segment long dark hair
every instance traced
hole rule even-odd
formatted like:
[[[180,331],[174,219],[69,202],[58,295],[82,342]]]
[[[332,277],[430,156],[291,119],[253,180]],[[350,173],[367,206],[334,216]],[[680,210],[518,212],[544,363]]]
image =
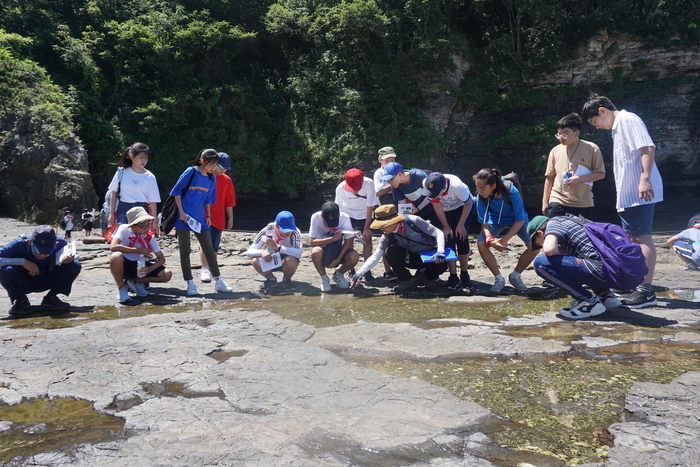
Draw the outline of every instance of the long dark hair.
[[[194,165],[197,166],[206,165],[212,162],[219,162],[219,157],[218,152],[214,149],[202,149],[198,154],[194,161]],[[208,177],[213,180],[214,179],[212,174],[208,174]]]
[[[125,149],[119,164],[121,167],[126,168],[131,167],[133,162],[130,156],[134,156],[140,153],[145,152],[150,158],[150,149],[145,143],[136,142]]]
[[[500,198],[506,190],[502,180],[502,172],[497,168],[483,168],[478,173],[473,176],[474,181],[487,185],[496,185],[494,190],[491,195],[494,199]]]

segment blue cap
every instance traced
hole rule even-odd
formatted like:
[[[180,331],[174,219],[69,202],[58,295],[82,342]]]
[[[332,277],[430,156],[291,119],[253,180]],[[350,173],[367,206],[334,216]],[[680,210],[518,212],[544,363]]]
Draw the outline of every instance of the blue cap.
[[[39,225],[34,231],[31,236],[31,240],[33,244],[39,252],[39,254],[51,254],[55,246],[57,237],[55,231],[51,226],[45,225]]]
[[[230,159],[229,155],[223,152],[218,152],[219,160],[218,166],[223,169],[229,171],[231,170],[231,166]]]
[[[294,217],[292,213],[288,211],[281,211],[276,217],[275,222],[280,232],[286,233],[297,230]]]
[[[397,174],[403,171],[403,167],[399,163],[395,162],[390,162],[384,167],[385,175],[381,177],[381,180],[387,181],[393,178]]]

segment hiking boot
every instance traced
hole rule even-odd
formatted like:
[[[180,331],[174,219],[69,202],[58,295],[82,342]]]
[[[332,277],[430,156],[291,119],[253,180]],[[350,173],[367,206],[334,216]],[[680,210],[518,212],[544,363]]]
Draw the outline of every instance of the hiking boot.
[[[196,285],[193,281],[187,283],[187,296],[198,296],[199,294]]]
[[[276,286],[278,284],[278,280],[274,277],[272,278],[266,279],[260,287],[260,292],[264,292],[271,288]]]
[[[61,300],[55,295],[46,295],[43,299],[40,306],[47,308],[59,310],[66,310],[70,308],[70,304],[65,302]]]
[[[520,275],[514,275],[517,273],[511,273],[508,277],[508,279],[510,283],[516,291],[525,291],[529,288],[523,283],[522,278]]]
[[[655,306],[657,305],[656,294],[652,291],[645,291],[637,289],[621,301],[622,305],[632,308],[637,309]]]
[[[9,311],[9,315],[19,315],[30,307],[30,302],[26,296],[25,298],[21,299],[17,299],[12,306]]]
[[[622,303],[616,295],[610,291],[598,295],[597,298],[602,302],[606,309],[606,310],[610,310],[618,308],[623,306]]]
[[[382,277],[386,281],[391,282],[396,281],[399,279],[398,278],[393,270],[388,270],[390,271],[385,271]]]
[[[144,285],[144,284],[136,282],[134,279],[126,279],[126,284],[129,289],[136,293],[137,296],[142,297],[148,296],[149,294]]]
[[[124,286],[119,289],[118,288],[117,301],[120,303],[130,303],[132,300],[128,293],[128,287],[129,286],[125,285]]]
[[[333,275],[333,280],[339,288],[344,289],[346,289],[350,287],[350,285],[346,278],[345,278],[343,274],[338,271],[335,271]]]
[[[296,289],[295,285],[293,284],[291,280],[284,280],[281,282],[281,286],[282,290],[287,291],[292,291]]]
[[[569,319],[576,320],[599,315],[605,312],[606,308],[602,302],[596,297],[594,297],[590,300],[575,300],[571,302],[571,306],[568,308],[559,309],[559,314]]]
[[[500,293],[505,285],[505,280],[504,278],[498,279],[499,278],[494,278],[494,285],[491,287],[490,291],[493,293]]]
[[[200,280],[205,283],[208,283],[212,281],[212,278],[211,273],[208,267],[203,267],[200,276]]]
[[[371,284],[375,282],[376,280],[374,276],[372,275],[371,271],[368,271],[363,277],[365,283],[367,284]]]
[[[402,293],[410,290],[418,286],[423,280],[423,274],[418,274],[410,279],[409,281],[399,281],[399,284],[393,289],[394,293]]]
[[[331,286],[329,277],[326,275],[322,276],[321,276],[319,280],[320,284],[320,288],[322,292],[328,292],[331,290]]]
[[[223,279],[219,278],[214,282],[214,290],[219,293],[228,293],[232,292],[232,288],[225,283]]]
[[[461,289],[461,284],[460,280],[456,274],[450,274],[447,283],[444,287],[448,290],[456,290]]]

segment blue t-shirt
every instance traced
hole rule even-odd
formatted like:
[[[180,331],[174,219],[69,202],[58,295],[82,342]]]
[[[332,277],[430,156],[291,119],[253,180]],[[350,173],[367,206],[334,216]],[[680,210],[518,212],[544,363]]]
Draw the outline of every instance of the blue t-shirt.
[[[512,205],[504,201],[503,196],[497,199],[490,195],[485,201],[479,195],[477,198],[477,212],[478,220],[480,224],[486,223],[492,225],[500,225],[509,226],[521,220],[528,224],[528,215],[524,208],[521,196],[515,185],[511,184],[511,188],[509,192]]]
[[[408,184],[399,184],[398,188],[392,188],[393,197],[396,202],[400,202],[404,199],[408,199],[415,207],[419,209],[420,214],[426,214],[433,211],[433,207],[428,198],[422,195],[423,182],[429,174],[421,169],[413,168],[408,171],[410,175],[410,180]]]
[[[214,177],[205,176],[195,167],[189,167],[180,177],[170,193],[171,196],[180,196],[189,179],[193,170],[195,174],[186,193],[182,198],[182,208],[186,214],[200,222],[202,229],[208,229],[205,221],[204,204],[216,204],[216,182]],[[178,218],[175,223],[175,228],[183,230],[191,230],[189,226]]]

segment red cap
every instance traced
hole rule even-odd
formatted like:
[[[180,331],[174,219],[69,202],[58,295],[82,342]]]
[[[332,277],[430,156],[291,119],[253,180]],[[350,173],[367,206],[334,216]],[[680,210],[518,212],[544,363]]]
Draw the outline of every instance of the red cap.
[[[351,169],[346,172],[345,177],[345,183],[346,181],[345,190],[354,192],[361,190],[363,184],[364,178],[364,174],[361,170],[357,169]]]

